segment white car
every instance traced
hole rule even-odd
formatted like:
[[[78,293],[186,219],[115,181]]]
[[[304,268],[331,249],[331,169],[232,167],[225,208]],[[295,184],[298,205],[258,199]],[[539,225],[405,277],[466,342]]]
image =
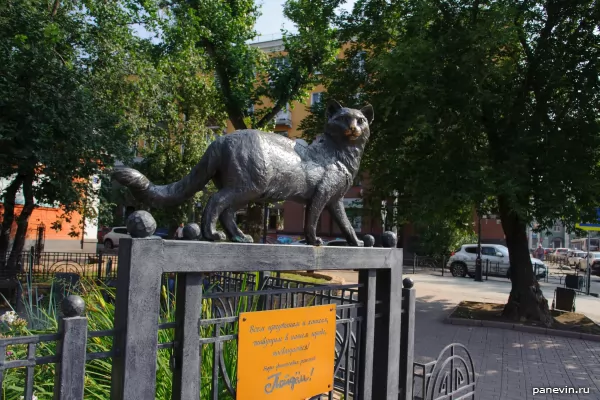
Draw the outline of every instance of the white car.
[[[579,250],[569,251],[567,258],[568,265],[577,268],[581,268],[584,264],[585,266],[585,259],[587,255],[587,252],[581,251]]]
[[[510,263],[508,249],[506,246],[494,244],[481,244],[481,253],[483,274],[485,274],[486,263],[488,266],[488,274],[494,276],[509,277],[509,271]],[[475,273],[477,254],[477,244],[466,244],[452,254],[447,263],[446,267],[449,268],[453,276],[467,276],[474,277]],[[532,265],[537,279],[545,278],[547,272],[547,268],[541,260],[531,257]]]
[[[127,238],[131,238],[128,232],[126,227],[113,227],[109,232],[104,235],[104,247],[107,249],[112,249],[119,246],[119,239]]]
[[[587,252],[584,252],[584,255],[579,262],[575,267],[580,270],[585,271],[586,271],[587,267]],[[589,264],[593,266],[594,262],[600,260],[600,252],[590,252],[589,255]]]

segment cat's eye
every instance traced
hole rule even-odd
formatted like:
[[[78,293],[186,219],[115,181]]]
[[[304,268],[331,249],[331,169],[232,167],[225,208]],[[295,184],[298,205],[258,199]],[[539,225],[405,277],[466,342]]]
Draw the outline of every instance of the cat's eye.
[[[358,121],[360,125],[365,124],[367,123],[367,120],[366,119],[361,117],[361,119],[360,117]]]

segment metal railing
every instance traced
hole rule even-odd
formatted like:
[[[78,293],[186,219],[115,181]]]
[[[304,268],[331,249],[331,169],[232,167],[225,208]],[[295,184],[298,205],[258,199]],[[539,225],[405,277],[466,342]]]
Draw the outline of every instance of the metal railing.
[[[7,369],[26,368],[23,398],[32,400],[35,365],[55,364],[54,399],[83,399],[86,361],[112,358],[111,399],[152,399],[155,394],[157,352],[162,349],[171,350],[170,365],[173,372],[173,399],[198,399],[201,388],[210,385],[210,399],[235,398],[235,380],[225,366],[225,350],[236,346],[237,334],[235,328],[242,303],[245,311],[270,310],[336,303],[337,313],[334,380],[334,387],[327,395],[329,399],[342,395],[347,399],[413,399],[414,346],[415,290],[410,279],[402,280],[402,249],[319,248],[296,246],[270,246],[160,240],[156,239],[127,239],[122,244],[116,293],[114,330],[89,331],[82,298],[70,296],[63,301],[63,315],[57,333],[0,339],[0,385]],[[359,283],[347,285],[318,285],[268,275],[270,271],[359,269]],[[160,294],[167,273],[176,273],[175,298],[175,321],[160,321]],[[112,346],[108,351],[92,352],[87,338],[113,337]],[[26,358],[6,360],[7,346],[27,344]],[[174,329],[174,340],[159,343],[157,331]],[[38,356],[36,350],[55,342],[56,350],[52,355]],[[200,364],[201,353],[211,349],[213,362],[206,367]],[[200,380],[203,368],[209,368],[210,381]],[[440,367],[454,356],[438,361]],[[259,271],[255,273],[243,272],[249,269]]]
[[[45,252],[38,253],[34,251],[28,251],[20,253],[17,259],[15,274],[11,271],[2,270],[0,273],[0,278],[4,278],[8,276],[15,276],[22,280],[29,278],[29,281],[47,281],[53,279],[56,273],[73,273],[85,278],[100,279],[115,279],[118,260],[118,256],[114,255],[99,253]],[[6,253],[4,257],[0,256],[0,260],[7,262],[10,257],[10,253]]]

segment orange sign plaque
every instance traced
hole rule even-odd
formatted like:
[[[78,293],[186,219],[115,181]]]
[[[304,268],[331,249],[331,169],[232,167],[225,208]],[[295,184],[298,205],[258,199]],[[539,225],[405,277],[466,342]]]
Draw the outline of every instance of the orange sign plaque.
[[[237,383],[237,400],[264,400],[269,399],[302,400],[332,390],[335,352],[336,314],[336,304],[258,312],[241,313],[239,321]]]

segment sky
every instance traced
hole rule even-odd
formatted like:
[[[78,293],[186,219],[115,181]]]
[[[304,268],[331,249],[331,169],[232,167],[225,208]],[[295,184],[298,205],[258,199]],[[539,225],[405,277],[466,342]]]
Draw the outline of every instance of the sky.
[[[261,10],[262,14],[257,21],[255,28],[258,33],[262,36],[280,35],[280,29],[283,27],[291,32],[296,31],[291,21],[283,16],[283,6],[285,0],[260,0],[258,1],[263,4]],[[341,8],[351,11],[356,0],[348,0]]]
[[[286,29],[291,32],[295,32],[296,30],[291,21],[283,16],[283,5],[286,0],[256,0],[262,5],[261,10],[262,15],[258,19],[255,26],[255,29],[262,39],[268,40],[280,36],[282,28]],[[134,28],[140,36],[146,38],[154,36],[142,27],[143,26],[138,25]],[[356,0],[346,0],[345,4],[341,6],[341,9],[351,11]],[[157,41],[155,38],[153,41]]]

